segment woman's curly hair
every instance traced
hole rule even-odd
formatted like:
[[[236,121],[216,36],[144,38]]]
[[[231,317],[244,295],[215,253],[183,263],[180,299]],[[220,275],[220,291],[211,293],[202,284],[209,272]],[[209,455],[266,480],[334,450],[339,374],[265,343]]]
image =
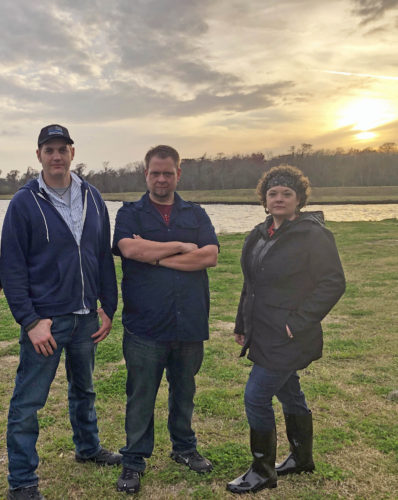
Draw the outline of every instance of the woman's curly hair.
[[[298,209],[302,208],[306,205],[311,189],[309,179],[304,175],[300,169],[290,165],[280,165],[270,169],[269,171],[265,172],[258,182],[256,192],[262,204],[266,209],[266,192],[272,187],[278,185],[285,185],[295,190],[299,199]]]

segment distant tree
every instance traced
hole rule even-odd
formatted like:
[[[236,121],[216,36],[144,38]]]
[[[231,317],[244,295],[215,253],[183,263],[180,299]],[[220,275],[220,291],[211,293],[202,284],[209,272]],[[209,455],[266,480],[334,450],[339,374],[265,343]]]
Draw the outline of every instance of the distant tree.
[[[259,152],[260,153],[252,153],[250,157],[252,161],[259,163],[264,163],[265,159],[265,157],[263,153]]]
[[[28,165],[26,172],[23,174],[22,175],[19,181],[19,185],[21,185],[21,186],[25,184],[31,180],[37,178],[39,174],[39,171],[29,166]]]
[[[18,170],[14,169],[7,173],[6,180],[8,187],[13,194],[17,189],[18,189],[19,185],[18,181],[20,173]]]
[[[87,166],[86,165],[85,163],[79,163],[74,167],[73,172],[77,174],[78,176],[83,178],[84,176],[84,171],[85,171]]]
[[[291,146],[288,154],[274,156],[270,153],[255,152],[251,154],[228,156],[220,152],[213,158],[204,153],[201,157],[182,160],[183,175],[179,184],[179,190],[203,190],[249,188],[254,188],[264,171],[281,164],[290,164],[298,167],[308,176],[313,186],[363,186],[398,185],[398,145],[392,141],[375,148],[366,147],[362,149],[352,148],[346,150],[342,148],[313,150],[311,144],[303,143],[299,146]],[[117,169],[111,168],[109,161],[103,161],[101,170],[87,170],[86,164],[80,163],[75,166],[74,171],[103,192],[126,192],[131,191],[140,192],[145,191],[144,162],[129,163]],[[26,172],[21,175],[18,170],[12,170],[2,178],[0,173],[0,194],[12,194],[21,186],[31,179],[37,177],[38,171],[28,166]]]
[[[304,143],[302,143],[301,146],[301,154],[302,156],[309,155],[311,152],[312,148],[312,144]]]
[[[378,150],[382,153],[393,153],[398,151],[397,146],[395,142],[387,142],[380,146]]]

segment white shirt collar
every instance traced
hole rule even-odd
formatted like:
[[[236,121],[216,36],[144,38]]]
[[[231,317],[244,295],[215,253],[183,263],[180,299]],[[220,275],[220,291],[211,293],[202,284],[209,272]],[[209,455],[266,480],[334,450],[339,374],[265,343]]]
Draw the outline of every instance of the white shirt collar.
[[[48,188],[44,180],[43,176],[43,172],[41,171],[38,178],[39,188],[39,189],[43,189],[47,194],[52,195],[51,191]],[[70,172],[71,176],[72,182],[73,183],[77,184],[79,187],[82,183],[82,180],[80,179],[78,175],[73,172]]]

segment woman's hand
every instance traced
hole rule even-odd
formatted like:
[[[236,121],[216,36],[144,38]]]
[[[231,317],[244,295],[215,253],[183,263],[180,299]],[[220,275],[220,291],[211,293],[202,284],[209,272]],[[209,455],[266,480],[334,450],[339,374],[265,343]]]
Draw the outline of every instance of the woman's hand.
[[[236,341],[239,345],[244,346],[245,340],[245,335],[241,334],[235,334],[235,343]]]

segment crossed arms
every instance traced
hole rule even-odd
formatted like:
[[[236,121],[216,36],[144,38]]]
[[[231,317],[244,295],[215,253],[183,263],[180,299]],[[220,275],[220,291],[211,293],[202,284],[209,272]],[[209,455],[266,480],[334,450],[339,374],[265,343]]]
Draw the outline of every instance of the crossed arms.
[[[213,244],[206,245],[199,249],[195,243],[186,243],[177,241],[165,242],[160,242],[144,239],[134,234],[132,238],[123,238],[119,240],[118,247],[123,257],[150,264],[162,266],[181,271],[197,271],[216,266],[218,255],[218,246]]]

